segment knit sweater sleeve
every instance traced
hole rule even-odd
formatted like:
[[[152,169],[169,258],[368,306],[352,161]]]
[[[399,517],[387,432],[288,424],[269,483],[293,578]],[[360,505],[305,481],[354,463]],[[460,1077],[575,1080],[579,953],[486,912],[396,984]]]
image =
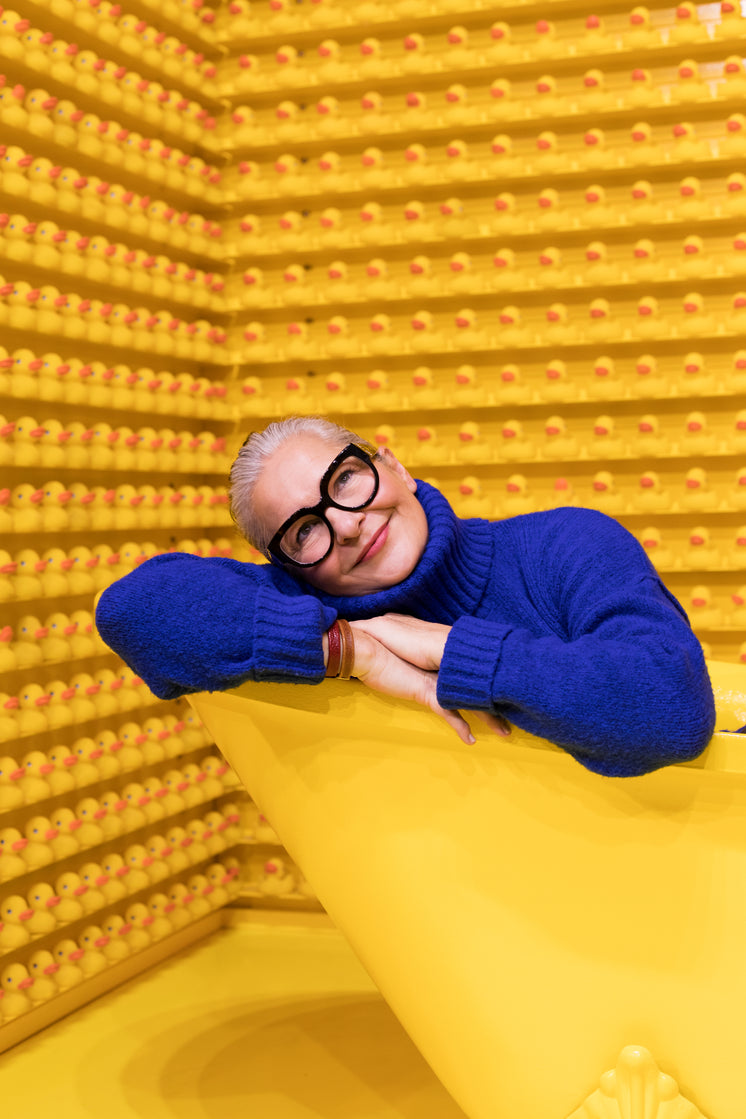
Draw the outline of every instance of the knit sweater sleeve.
[[[318,683],[325,675],[321,635],[334,621],[337,613],[300,588],[290,577],[269,566],[244,563],[221,557],[200,558],[186,553],[171,553],[153,557],[105,590],[97,603],[96,625],[103,638],[160,698],[169,699],[192,692],[224,690],[247,680]]]
[[[516,553],[522,557],[527,590],[556,634],[548,637],[485,617],[458,618],[448,638],[438,677],[438,702],[452,709],[494,709],[519,726],[566,749],[587,768],[606,776],[633,776],[698,756],[709,741],[715,725],[714,699],[701,648],[680,605],[664,587],[637,540],[613,519],[581,509],[544,527],[538,540],[532,536],[530,518],[516,518]]]

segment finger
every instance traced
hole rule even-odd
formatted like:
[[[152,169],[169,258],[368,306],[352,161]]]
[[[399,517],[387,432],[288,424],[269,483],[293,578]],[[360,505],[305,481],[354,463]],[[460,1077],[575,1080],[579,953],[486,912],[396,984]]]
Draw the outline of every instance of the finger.
[[[457,711],[446,710],[436,704],[432,706],[432,710],[442,718],[448,725],[452,727],[463,742],[469,745],[475,744],[476,740],[468,724],[461,714]]]
[[[503,717],[489,712],[476,710],[472,713],[484,722],[496,733],[502,736],[510,735],[511,731],[511,727],[508,721]]]

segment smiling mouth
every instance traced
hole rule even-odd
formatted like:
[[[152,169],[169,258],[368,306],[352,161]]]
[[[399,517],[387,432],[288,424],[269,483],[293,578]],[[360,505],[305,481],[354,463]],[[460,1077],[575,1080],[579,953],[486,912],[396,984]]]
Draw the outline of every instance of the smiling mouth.
[[[354,565],[356,567],[379,552],[384,544],[387,536],[389,523],[387,520],[374,534]]]

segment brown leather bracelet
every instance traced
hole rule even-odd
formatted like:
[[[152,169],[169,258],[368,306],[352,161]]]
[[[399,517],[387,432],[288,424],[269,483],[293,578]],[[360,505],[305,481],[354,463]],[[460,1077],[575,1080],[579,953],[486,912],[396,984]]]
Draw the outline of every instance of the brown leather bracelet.
[[[325,677],[338,677],[341,660],[342,641],[338,622],[336,621],[327,632],[328,642],[328,660]]]
[[[342,647],[341,660],[339,672],[339,678],[345,680],[349,680],[354,670],[354,638],[352,629],[349,623],[345,619],[339,618],[337,620],[342,638]]]

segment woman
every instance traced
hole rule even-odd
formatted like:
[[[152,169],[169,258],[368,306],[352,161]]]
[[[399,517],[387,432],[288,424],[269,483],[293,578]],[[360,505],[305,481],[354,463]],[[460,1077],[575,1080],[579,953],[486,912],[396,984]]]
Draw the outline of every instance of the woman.
[[[592,510],[565,508],[495,521],[458,519],[437,489],[411,476],[387,448],[377,450],[350,431],[319,418],[292,417],[249,436],[231,470],[231,509],[239,529],[272,563],[260,565],[174,553],[153,557],[102,593],[96,622],[103,637],[162,699],[202,690],[224,690],[248,679],[318,684],[346,658],[346,671],[374,689],[423,703],[448,721],[466,742],[475,741],[460,710],[479,712],[499,733],[509,733],[507,720],[564,748],[589,769],[608,776],[632,776],[699,755],[714,730],[714,702],[702,652],[680,605],[664,587],[638,542],[614,520]]]

